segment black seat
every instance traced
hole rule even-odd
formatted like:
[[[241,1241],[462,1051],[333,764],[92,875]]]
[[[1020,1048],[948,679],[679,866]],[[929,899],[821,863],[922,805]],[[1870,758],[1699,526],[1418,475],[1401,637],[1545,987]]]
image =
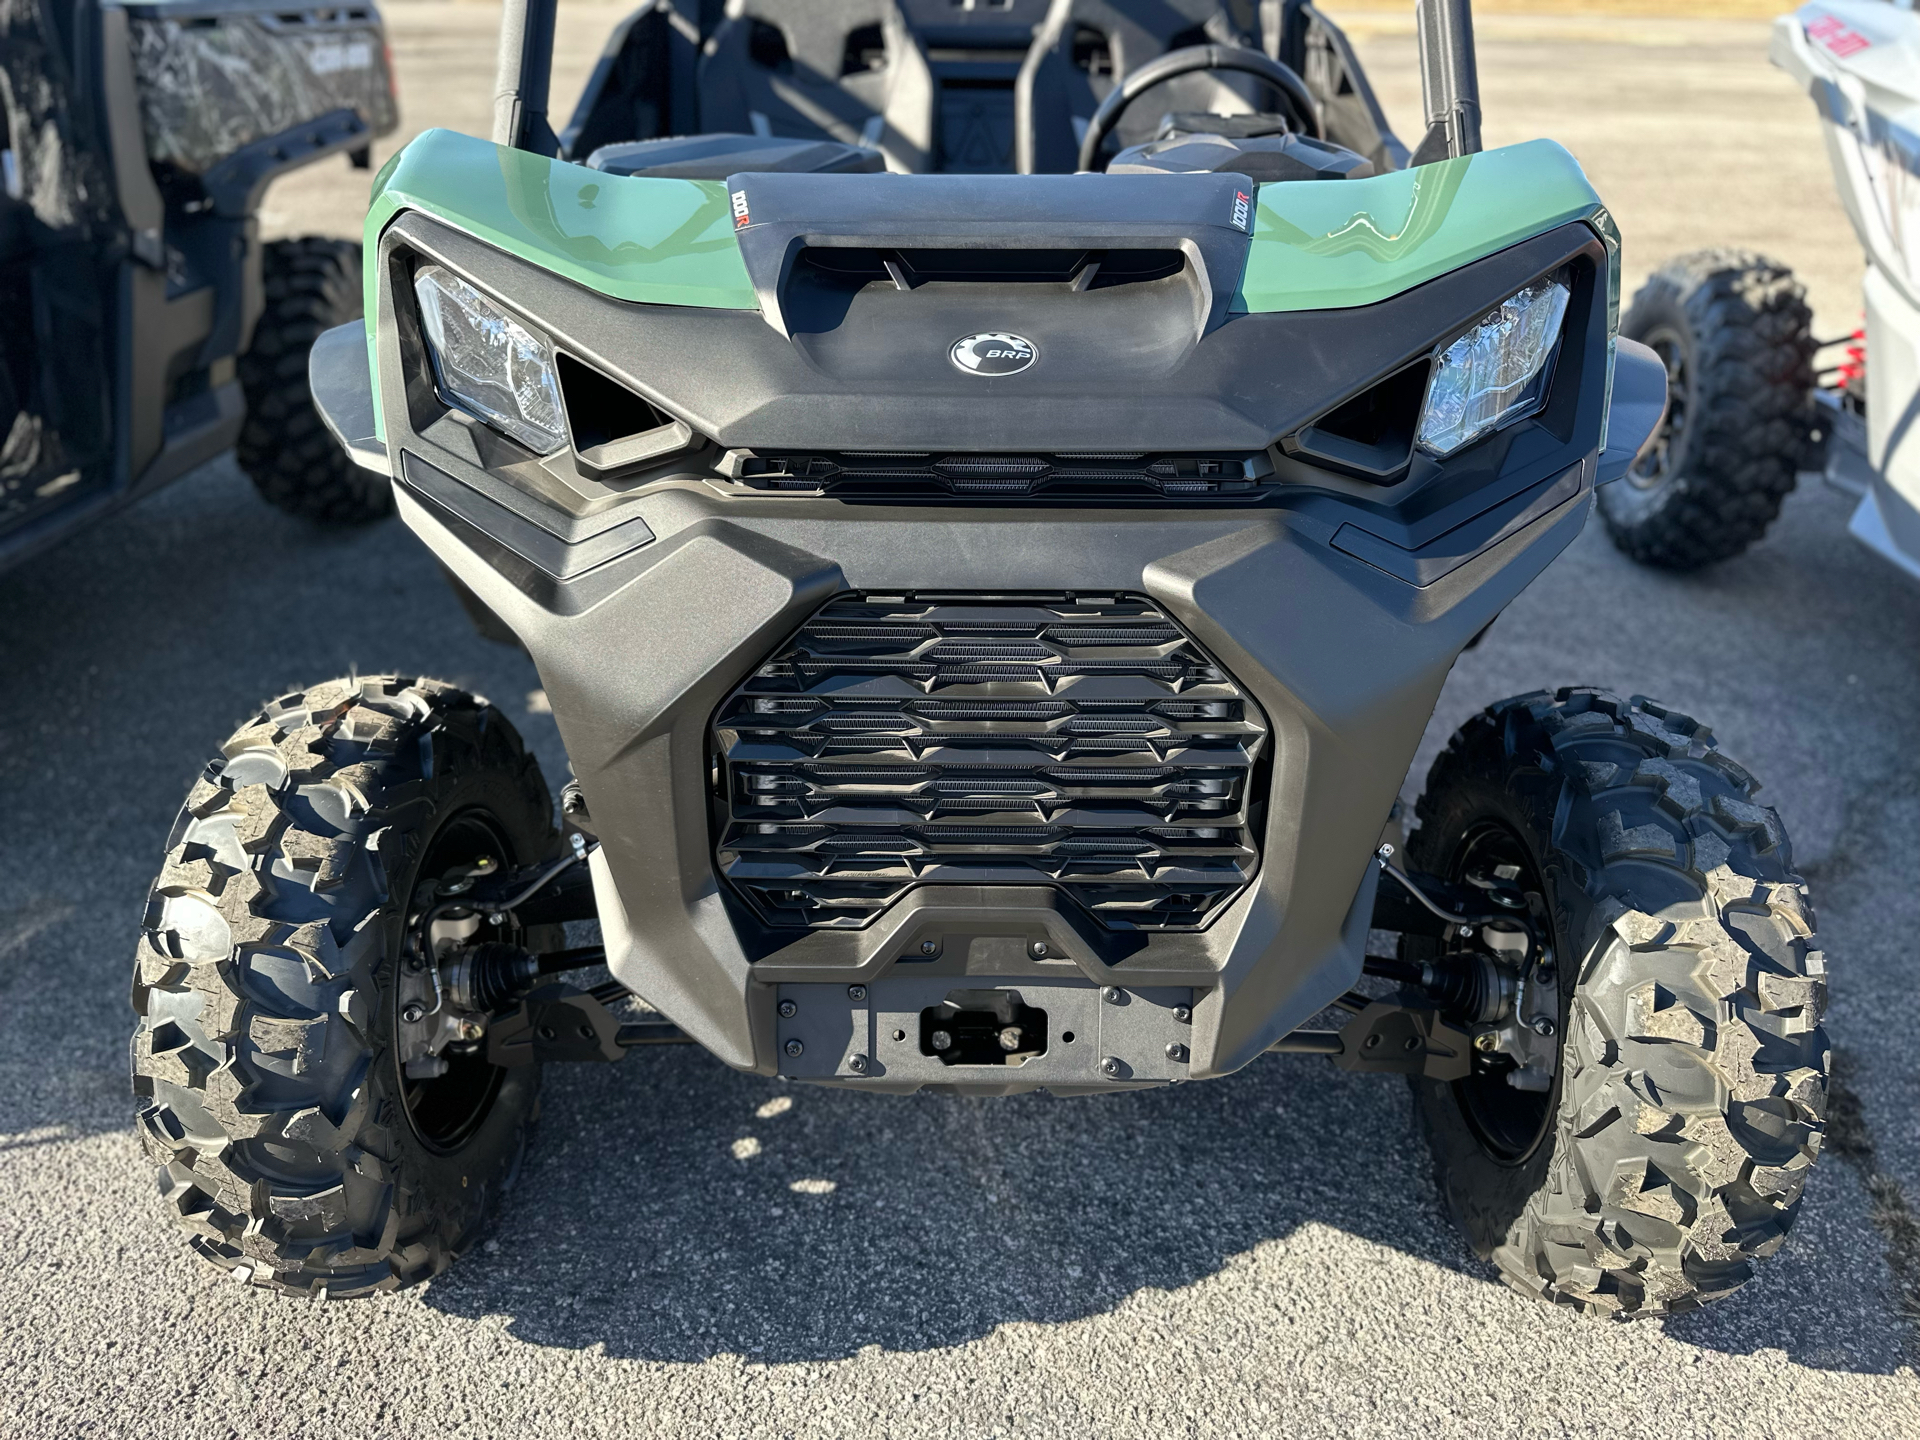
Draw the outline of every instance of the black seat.
[[[922,172],[928,169],[933,148],[934,86],[924,50],[892,0],[729,0],[726,17],[710,41],[698,69],[701,130],[745,132],[764,137],[833,141],[880,150],[890,171]]]
[[[1020,173],[1070,173],[1076,169],[1081,141],[1094,111],[1115,84],[1142,65],[1174,49],[1209,43],[1257,46],[1257,21],[1251,0],[1156,0],[1151,4],[1129,4],[1124,0],[1055,0],[1023,64],[1015,91],[1016,163]],[[1178,111],[1242,114],[1265,108],[1264,88],[1254,78],[1197,72],[1171,79],[1131,107],[1110,143],[1116,150],[1151,140],[1163,112]]]

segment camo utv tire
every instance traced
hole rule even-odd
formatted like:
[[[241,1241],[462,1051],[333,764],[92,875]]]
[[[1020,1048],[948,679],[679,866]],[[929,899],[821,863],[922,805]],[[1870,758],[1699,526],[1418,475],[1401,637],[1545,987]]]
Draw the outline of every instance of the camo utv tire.
[[[1561,1018],[1559,1062],[1530,1148],[1499,1126],[1498,1075],[1413,1083],[1441,1195],[1476,1251],[1517,1291],[1591,1314],[1629,1318],[1688,1312],[1737,1288],[1786,1240],[1823,1137],[1830,1051],[1820,1023],[1827,989],[1811,911],[1777,814],[1754,801],[1755,780],[1717,750],[1705,727],[1639,697],[1626,702],[1597,690],[1568,689],[1505,700],[1467,722],[1431,768],[1410,850],[1416,866],[1455,879],[1470,836],[1500,826],[1526,851],[1520,862],[1542,882]]]
[[[335,681],[274,700],[228,740],[187,796],[147,906],[131,995],[139,1020],[130,1051],[139,1127],[167,1208],[197,1252],[243,1281],[281,1291],[334,1298],[402,1287],[441,1272],[481,1231],[516,1170],[537,1105],[538,1066],[501,1070],[471,1054],[437,1080],[406,1079],[395,1058],[395,981],[408,909],[419,883],[489,853],[506,864],[532,864],[557,852],[550,797],[539,768],[508,721],[484,701],[434,680],[392,677]],[[508,937],[539,946],[555,937],[532,930]]]
[[[236,447],[236,460],[265,499],[277,508],[316,522],[353,525],[381,519],[392,512],[391,483],[386,477],[354,463],[327,429],[311,396],[308,369],[309,351],[322,332],[361,317],[363,310],[361,247],[357,242],[309,237],[268,243],[261,261],[265,306],[238,369],[248,410]]]
[[[1764,536],[1794,485],[1812,437],[1815,344],[1804,288],[1786,266],[1750,252],[1715,248],[1667,261],[1636,294],[1620,325],[1620,334],[1651,346],[1669,369],[1669,410],[1649,450],[1627,476],[1597,491],[1597,507],[1615,546],[1639,563],[1682,572],[1737,556]]]

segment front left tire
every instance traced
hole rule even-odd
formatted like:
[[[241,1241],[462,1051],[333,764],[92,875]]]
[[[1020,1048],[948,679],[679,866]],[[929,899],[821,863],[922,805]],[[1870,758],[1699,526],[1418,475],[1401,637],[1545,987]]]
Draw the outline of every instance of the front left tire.
[[[333,682],[275,699],[229,739],[192,788],[172,831],[165,866],[149,893],[131,994],[139,1020],[130,1051],[139,1127],[170,1216],[199,1254],[248,1283],[299,1294],[340,1297],[402,1287],[442,1271],[483,1229],[517,1167],[538,1102],[539,1067],[494,1068],[481,1052],[455,1058],[442,1076],[421,1080],[405,1075],[395,1053],[402,1016],[396,992],[410,910],[423,883],[487,856],[509,866],[540,862],[558,850],[550,796],[537,764],[507,719],[484,701],[437,681],[394,676]],[[540,947],[557,936],[519,931],[497,937]]]

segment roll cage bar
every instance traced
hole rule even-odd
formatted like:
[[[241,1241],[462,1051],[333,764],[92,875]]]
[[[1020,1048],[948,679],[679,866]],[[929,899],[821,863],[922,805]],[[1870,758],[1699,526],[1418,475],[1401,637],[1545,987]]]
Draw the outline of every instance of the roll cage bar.
[[[1477,152],[1481,149],[1481,114],[1470,0],[1415,0],[1426,130],[1409,163],[1415,165]],[[494,101],[494,142],[548,156],[558,155],[560,145],[548,111],[557,0],[504,0]],[[1287,6],[1268,3],[1261,6],[1263,20],[1283,14]]]

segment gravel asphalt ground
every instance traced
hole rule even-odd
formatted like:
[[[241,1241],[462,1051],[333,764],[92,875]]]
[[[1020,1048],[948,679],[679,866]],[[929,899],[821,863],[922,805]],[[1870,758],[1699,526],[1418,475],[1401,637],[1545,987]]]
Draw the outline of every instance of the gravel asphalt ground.
[[[1904,839],[1920,829],[1920,594],[1846,538],[1846,499],[1810,484],[1753,552],[1698,578],[1636,570],[1592,528],[1459,664],[1409,782],[1479,703],[1517,691],[1580,681],[1647,693],[1700,716],[1768,784],[1814,892],[1834,974],[1830,1029],[1858,1102],[1843,1131],[1853,1153],[1822,1160],[1791,1244],[1744,1292],[1696,1317],[1630,1326],[1582,1322],[1514,1297],[1464,1248],[1440,1212],[1402,1086],[1342,1076],[1310,1057],[1270,1057],[1225,1082],[1087,1101],[880,1099],[768,1084],[685,1048],[551,1073],[538,1143],[492,1239],[441,1280],[403,1295],[321,1306],[245,1290],[192,1260],[164,1223],[129,1122],[126,985],[140,905],[180,796],[212,748],[263,696],[354,669],[429,672],[485,692],[514,715],[554,778],[566,765],[528,662],[475,636],[422,549],[398,526],[323,533],[268,510],[224,460],[0,580],[0,1254],[0,1433],[34,1436],[1322,1435],[1887,1437],[1920,1435],[1908,1203],[1920,1211],[1916,865]],[[1857,307],[1858,257],[1830,189],[1809,106],[1763,63],[1764,26],[1675,21],[1537,22],[1489,16],[1482,57],[1492,141],[1543,132],[1567,138],[1619,212],[1637,271],[1665,252],[1729,238],[1764,245],[1809,274],[1829,329]],[[492,10],[396,3],[390,11],[410,122],[483,123]],[[350,229],[365,179],[331,167],[275,192],[273,227]],[[1402,129],[1414,110],[1407,27],[1394,15],[1355,24]],[[603,34],[610,11],[563,7],[563,38]]]

